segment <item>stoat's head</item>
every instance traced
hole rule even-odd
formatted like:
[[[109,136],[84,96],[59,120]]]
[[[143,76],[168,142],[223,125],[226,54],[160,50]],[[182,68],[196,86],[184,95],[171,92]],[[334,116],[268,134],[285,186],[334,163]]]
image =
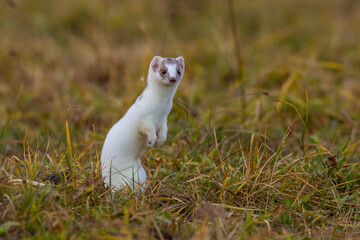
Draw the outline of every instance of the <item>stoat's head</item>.
[[[185,68],[184,58],[180,56],[181,57],[173,58],[164,58],[157,56],[155,56],[151,62],[150,64],[148,81],[155,81],[163,85],[167,86],[171,86],[176,85],[179,83],[183,76]]]

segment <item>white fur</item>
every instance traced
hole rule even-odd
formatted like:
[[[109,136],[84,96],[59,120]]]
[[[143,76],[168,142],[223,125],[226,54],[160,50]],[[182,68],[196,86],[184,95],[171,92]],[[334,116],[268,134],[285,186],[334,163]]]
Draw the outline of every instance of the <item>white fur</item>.
[[[161,76],[159,68],[155,72],[152,66],[157,62],[159,67],[166,60],[156,55],[150,64],[146,88],[126,113],[110,130],[105,140],[102,151],[101,157],[102,175],[106,184],[116,189],[129,185],[133,190],[142,185],[141,190],[145,186],[144,182],[146,181],[147,177],[146,173],[141,164],[140,157],[146,148],[159,147],[165,142],[167,135],[167,117],[172,107],[173,98],[184,71],[184,60],[181,56],[175,59],[179,64],[182,60],[182,67],[180,76],[177,72],[178,64],[166,64],[170,78],[176,78],[176,82],[172,83],[168,79]]]

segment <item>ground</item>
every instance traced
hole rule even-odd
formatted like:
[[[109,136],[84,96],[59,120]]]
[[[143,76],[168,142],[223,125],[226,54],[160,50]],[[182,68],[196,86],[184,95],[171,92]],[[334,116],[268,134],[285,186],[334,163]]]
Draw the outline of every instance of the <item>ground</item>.
[[[359,169],[360,141],[360,2],[353,0],[302,1],[298,0],[254,1],[213,0],[95,1],[47,1],[5,0],[0,3],[0,239],[355,239],[360,237],[360,173]],[[168,120],[168,139],[161,148],[148,150],[142,158],[149,175],[149,188],[141,193],[124,189],[113,194],[101,181],[99,158],[106,133],[134,102],[145,86],[149,63],[154,55],[174,57],[184,56],[186,64],[185,75],[175,96],[173,108]]]

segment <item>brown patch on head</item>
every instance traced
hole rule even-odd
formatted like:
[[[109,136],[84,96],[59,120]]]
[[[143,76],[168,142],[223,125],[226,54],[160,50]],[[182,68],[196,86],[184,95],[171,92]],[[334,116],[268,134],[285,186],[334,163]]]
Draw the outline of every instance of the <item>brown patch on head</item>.
[[[168,68],[165,66],[166,58],[164,62],[163,60],[160,65],[159,72],[160,76],[162,76],[164,78],[169,78],[169,75]],[[165,73],[162,72],[165,71]]]
[[[154,57],[151,63],[151,66],[154,72],[156,72],[156,71],[158,68],[160,64],[161,58],[157,56],[155,57]]]
[[[152,67],[155,72],[158,67],[158,63],[156,61],[152,66]]]
[[[184,72],[185,68],[185,65],[184,58],[181,56],[177,57],[176,59],[178,63],[178,65],[181,69],[181,72]]]
[[[168,64],[177,64],[179,63],[175,60],[177,59],[171,58],[165,58],[165,63]]]
[[[165,64],[171,65],[175,65],[176,67],[177,75],[180,76],[181,76],[181,74],[184,70],[184,61],[182,57],[177,57],[179,58],[165,58],[164,60]]]

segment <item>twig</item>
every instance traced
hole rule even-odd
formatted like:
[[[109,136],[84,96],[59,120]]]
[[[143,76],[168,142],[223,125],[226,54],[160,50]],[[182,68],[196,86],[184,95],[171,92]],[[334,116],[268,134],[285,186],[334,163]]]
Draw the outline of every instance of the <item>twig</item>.
[[[238,75],[242,84],[244,81],[244,61],[241,55],[241,49],[238,36],[236,22],[234,10],[234,4],[233,0],[228,0],[229,14],[230,21],[233,39],[235,51],[235,55],[237,62],[238,71]]]
[[[191,111],[193,115],[194,115],[201,121],[203,125],[206,129],[209,136],[211,137],[212,141],[215,141],[208,128],[199,115],[192,109],[184,103],[181,101],[177,99],[174,99],[174,100],[177,105],[178,106],[185,111],[187,115],[187,119],[188,119],[188,115],[187,111],[182,107],[178,105],[181,104]]]
[[[228,0],[229,16],[231,27],[234,45],[235,51],[234,50],[237,63],[237,72],[238,78],[240,81],[241,86],[240,88],[240,92],[242,96],[245,96],[245,83],[244,61],[241,54],[241,50],[240,43],[237,30],[234,8],[234,1],[232,0]],[[242,119],[245,120],[246,104],[246,99],[241,97],[240,101],[241,107],[241,111]]]
[[[46,184],[34,181],[23,179],[15,179],[8,181],[11,183],[27,183],[31,185],[36,186],[42,187],[46,186]]]

